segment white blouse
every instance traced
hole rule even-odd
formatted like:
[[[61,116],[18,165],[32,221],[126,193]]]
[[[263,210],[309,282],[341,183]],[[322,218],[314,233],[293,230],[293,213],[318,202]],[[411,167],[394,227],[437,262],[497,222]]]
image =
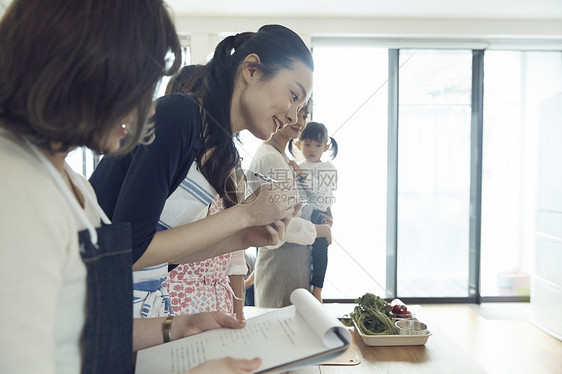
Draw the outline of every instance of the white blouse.
[[[257,150],[253,158],[249,167],[249,179],[252,180],[251,175],[252,172],[257,172],[277,180],[282,181],[291,178],[295,178],[294,172],[281,153],[271,145],[263,143]],[[315,225],[299,216],[292,219],[287,227],[284,237],[277,245],[265,247],[265,248],[272,249],[278,248],[286,242],[302,245],[309,245],[313,244],[316,237],[316,229]]]

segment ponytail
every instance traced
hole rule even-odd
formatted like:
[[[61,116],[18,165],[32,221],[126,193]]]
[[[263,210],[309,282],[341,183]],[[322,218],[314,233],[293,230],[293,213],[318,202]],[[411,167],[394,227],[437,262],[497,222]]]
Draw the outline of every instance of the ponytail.
[[[233,139],[230,117],[230,111],[231,99],[234,86],[234,79],[239,63],[233,56],[240,47],[255,34],[250,31],[225,38],[217,47],[212,60],[208,63],[199,89],[195,91],[196,96],[202,97],[205,122],[203,125],[202,136],[204,144],[197,159],[198,166],[202,173],[224,200],[226,207],[234,206],[238,201],[235,193],[236,186],[230,175],[238,161],[239,155]]]
[[[282,69],[292,69],[295,62],[301,61],[313,71],[314,67],[311,53],[299,36],[291,30],[283,26],[277,25],[267,25],[262,27],[256,32],[246,32],[227,37],[219,43],[215,50],[213,57],[206,66],[204,75],[201,79],[201,83],[193,93],[202,100],[202,113],[204,120],[202,133],[203,145],[197,158],[198,166],[202,173],[224,200],[227,208],[237,203],[235,183],[230,175],[238,162],[239,155],[234,143],[230,116],[231,102],[236,74],[244,62],[247,56],[254,53],[259,56],[260,62],[252,65],[261,73],[264,80],[271,78]]]
[[[338,152],[338,145],[336,141],[333,137],[329,137],[330,141],[330,146],[331,158],[332,160],[337,156]]]

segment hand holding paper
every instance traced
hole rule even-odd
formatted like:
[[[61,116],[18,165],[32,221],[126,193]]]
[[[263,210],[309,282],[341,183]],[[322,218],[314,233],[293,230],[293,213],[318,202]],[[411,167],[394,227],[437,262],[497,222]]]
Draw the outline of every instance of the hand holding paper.
[[[247,320],[244,329],[221,329],[211,330],[144,350],[138,351],[136,370],[136,374],[170,374],[183,373],[206,361],[227,356],[243,359],[261,358],[262,364],[256,373],[284,371],[291,367],[317,364],[341,354],[349,345],[351,339],[349,331],[336,319],[332,317],[318,301],[305,289],[297,289],[290,295],[293,305],[272,311]]]

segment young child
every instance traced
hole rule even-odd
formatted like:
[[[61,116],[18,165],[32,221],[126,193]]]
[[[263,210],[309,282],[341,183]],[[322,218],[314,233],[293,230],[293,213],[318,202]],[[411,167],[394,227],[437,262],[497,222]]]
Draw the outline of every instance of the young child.
[[[331,150],[331,159],[336,157],[338,149],[336,141],[328,135],[327,129],[322,123],[314,122],[309,122],[295,143],[303,155],[306,161],[300,164],[298,174],[304,178],[302,182],[308,198],[308,202],[313,209],[310,219],[313,224],[322,224],[331,223],[331,206],[334,201],[333,192],[336,188],[337,180],[337,170],[330,161],[321,162],[321,157],[326,151]],[[311,281],[313,295],[320,301],[322,301],[321,295],[327,266],[327,255],[328,243],[326,238],[316,238],[312,248],[312,263],[313,267]]]

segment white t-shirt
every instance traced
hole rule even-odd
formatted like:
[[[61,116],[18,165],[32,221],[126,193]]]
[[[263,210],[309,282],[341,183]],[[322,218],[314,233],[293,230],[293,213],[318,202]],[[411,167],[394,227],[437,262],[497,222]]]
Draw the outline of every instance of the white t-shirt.
[[[0,128],[0,282],[0,299],[3,303],[0,321],[0,373],[77,373],[81,372],[82,354],[81,337],[86,318],[86,269],[79,252],[78,232],[85,229],[73,212],[67,198],[63,195],[42,163],[23,140],[5,129]],[[66,165],[73,182],[83,195],[94,193],[87,180],[75,173]],[[100,216],[86,198],[84,212],[95,227],[100,226]]]

